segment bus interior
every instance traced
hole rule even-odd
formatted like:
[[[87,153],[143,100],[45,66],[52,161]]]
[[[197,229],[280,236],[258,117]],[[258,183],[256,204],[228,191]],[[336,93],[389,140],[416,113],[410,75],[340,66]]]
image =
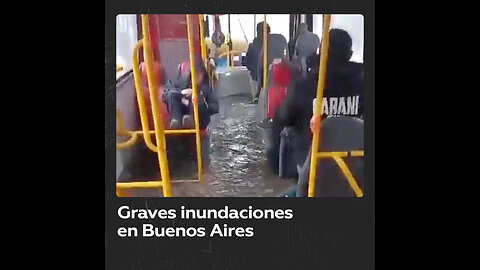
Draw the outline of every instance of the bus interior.
[[[302,177],[308,179],[308,197],[322,196],[323,178],[333,178],[346,191],[324,196],[363,197],[363,124],[339,124],[341,134],[346,134],[358,143],[328,148],[328,131],[323,135],[323,130],[327,128],[316,115],[320,113],[328,54],[328,38],[330,28],[345,29],[353,39],[351,61],[363,64],[363,16],[358,14],[131,14],[119,14],[116,19],[116,124],[117,128],[116,173],[117,197],[284,197],[286,190],[294,188]],[[282,136],[279,155],[279,171],[275,172],[269,166],[266,151],[271,145],[272,120],[276,111],[295,82],[307,72],[306,59],[313,52],[320,53],[318,89],[312,119],[312,149],[323,149],[319,152],[310,153],[306,162],[309,168],[302,171],[290,167],[288,160],[291,156],[288,146],[288,137]],[[169,111],[162,99],[162,92],[167,84],[180,76],[182,63],[194,61],[195,56],[200,56],[208,76],[208,82],[219,104],[219,111],[211,116],[208,127],[200,129],[198,117],[198,90],[195,85],[196,66],[191,64],[192,95],[195,124],[193,128],[169,129]],[[263,46],[262,79],[259,97],[255,96],[258,82],[253,79],[246,65],[247,53],[250,44],[259,35],[257,25],[266,21],[270,30],[263,23],[262,34],[269,37]],[[299,75],[292,76],[284,63],[274,59],[284,59],[301,67]],[[307,26],[308,32],[298,35],[299,25]]]

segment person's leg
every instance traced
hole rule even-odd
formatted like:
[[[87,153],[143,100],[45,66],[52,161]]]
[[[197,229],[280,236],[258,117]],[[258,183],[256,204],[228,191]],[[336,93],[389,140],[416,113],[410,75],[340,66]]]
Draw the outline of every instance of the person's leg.
[[[182,126],[185,128],[194,128],[195,123],[194,122],[194,110],[192,102],[191,102],[187,105],[189,106],[185,106],[185,114],[183,115],[182,122]]]
[[[297,184],[296,197],[307,197],[308,195],[308,184],[309,180],[310,162],[311,152],[309,152],[306,158],[304,163],[299,172],[299,175]]]
[[[257,84],[256,91],[254,96],[253,103],[256,104],[258,103],[259,97],[262,89],[263,83],[262,85],[260,81]]]
[[[296,197],[297,187],[297,185],[295,185],[291,187],[284,191],[280,193],[277,197]]]
[[[170,121],[170,128],[172,129],[176,129],[180,128],[180,125],[184,109],[183,110],[183,105],[181,101],[181,96],[178,95],[178,93],[168,93],[166,96],[165,100],[166,102],[167,108],[169,112],[171,120]]]

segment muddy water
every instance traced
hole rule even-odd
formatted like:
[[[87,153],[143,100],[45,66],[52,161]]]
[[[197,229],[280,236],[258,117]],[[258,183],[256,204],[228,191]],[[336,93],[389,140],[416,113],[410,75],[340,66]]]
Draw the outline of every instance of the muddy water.
[[[280,179],[271,173],[265,157],[265,146],[262,140],[260,131],[257,127],[255,120],[255,105],[251,104],[251,97],[243,97],[230,97],[220,100],[220,113],[212,116],[210,126],[210,164],[206,164],[204,178],[201,182],[193,181],[173,181],[172,186],[173,195],[184,197],[274,197],[294,184],[292,180]],[[131,196],[161,196],[161,190],[138,189],[127,192]]]

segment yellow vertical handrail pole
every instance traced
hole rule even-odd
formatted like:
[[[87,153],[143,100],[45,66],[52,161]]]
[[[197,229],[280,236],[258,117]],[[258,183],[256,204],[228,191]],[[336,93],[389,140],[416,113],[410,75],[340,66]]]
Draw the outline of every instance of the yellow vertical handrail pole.
[[[163,193],[165,197],[170,197],[172,196],[167,156],[166,155],[166,146],[164,128],[163,120],[161,117],[161,113],[158,102],[158,83],[156,74],[154,74],[154,62],[149,29],[149,17],[145,14],[141,14],[142,24],[145,62],[147,69],[147,76],[153,116],[156,140],[157,140],[157,152],[159,161],[161,177],[162,179]]]
[[[308,193],[308,197],[315,197],[315,189],[317,162],[317,153],[320,146],[321,120],[321,113],[322,107],[323,93],[325,85],[329,45],[330,40],[329,31],[331,18],[331,14],[325,14],[324,18],[321,51],[320,58],[320,65],[316,99],[314,109],[314,115],[313,115],[315,123],[314,122],[312,145],[311,152],[310,167],[309,180]]]
[[[201,147],[201,143],[199,122],[198,101],[197,74],[195,62],[194,49],[192,28],[190,15],[188,14],[186,15],[187,25],[188,40],[189,50],[189,55],[191,71],[192,89],[192,100],[194,109],[194,113],[196,140],[197,159],[198,171],[198,177],[199,181],[202,180],[202,164]]]
[[[203,63],[204,61],[204,65],[207,69],[207,57],[206,44],[204,34],[204,16],[203,14],[199,14],[199,18],[200,34],[201,52]]]
[[[141,80],[142,76],[139,67],[139,59],[138,61],[140,47],[141,49],[143,45],[143,39],[137,42],[134,48],[132,57],[133,71],[137,101],[139,108],[140,118],[142,127],[143,135],[145,143],[150,150],[157,153],[157,147],[152,143],[151,138],[149,131],[149,127],[147,111],[144,97],[143,88]]]
[[[263,91],[265,91],[267,86],[268,62],[267,64],[268,58],[268,46],[267,21],[267,17],[265,13],[264,15],[263,34],[263,54],[264,52],[263,59],[264,68],[263,77]]]

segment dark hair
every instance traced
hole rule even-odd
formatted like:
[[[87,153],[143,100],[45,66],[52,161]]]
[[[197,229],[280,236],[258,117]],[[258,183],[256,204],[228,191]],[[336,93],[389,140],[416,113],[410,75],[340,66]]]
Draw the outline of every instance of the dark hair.
[[[259,22],[256,27],[257,27],[257,33],[261,33],[259,32],[263,33],[263,28],[264,22],[262,21],[263,22]],[[270,27],[268,23],[267,24],[267,32],[270,32]]]
[[[261,45],[262,43],[263,45],[263,28],[264,22],[262,21],[257,24],[257,38]],[[267,34],[271,33],[270,32],[270,27],[267,22]]]
[[[352,55],[352,40],[349,34],[344,30],[335,28],[330,30],[330,40],[328,62],[328,68],[329,72],[334,71],[338,68],[343,66],[348,63]],[[318,73],[319,65],[319,56],[316,52],[307,57],[307,68],[312,71],[309,72]]]
[[[331,29],[330,32],[329,58],[337,64],[343,64],[349,61],[352,55],[352,39],[349,34],[345,30],[339,29]]]

